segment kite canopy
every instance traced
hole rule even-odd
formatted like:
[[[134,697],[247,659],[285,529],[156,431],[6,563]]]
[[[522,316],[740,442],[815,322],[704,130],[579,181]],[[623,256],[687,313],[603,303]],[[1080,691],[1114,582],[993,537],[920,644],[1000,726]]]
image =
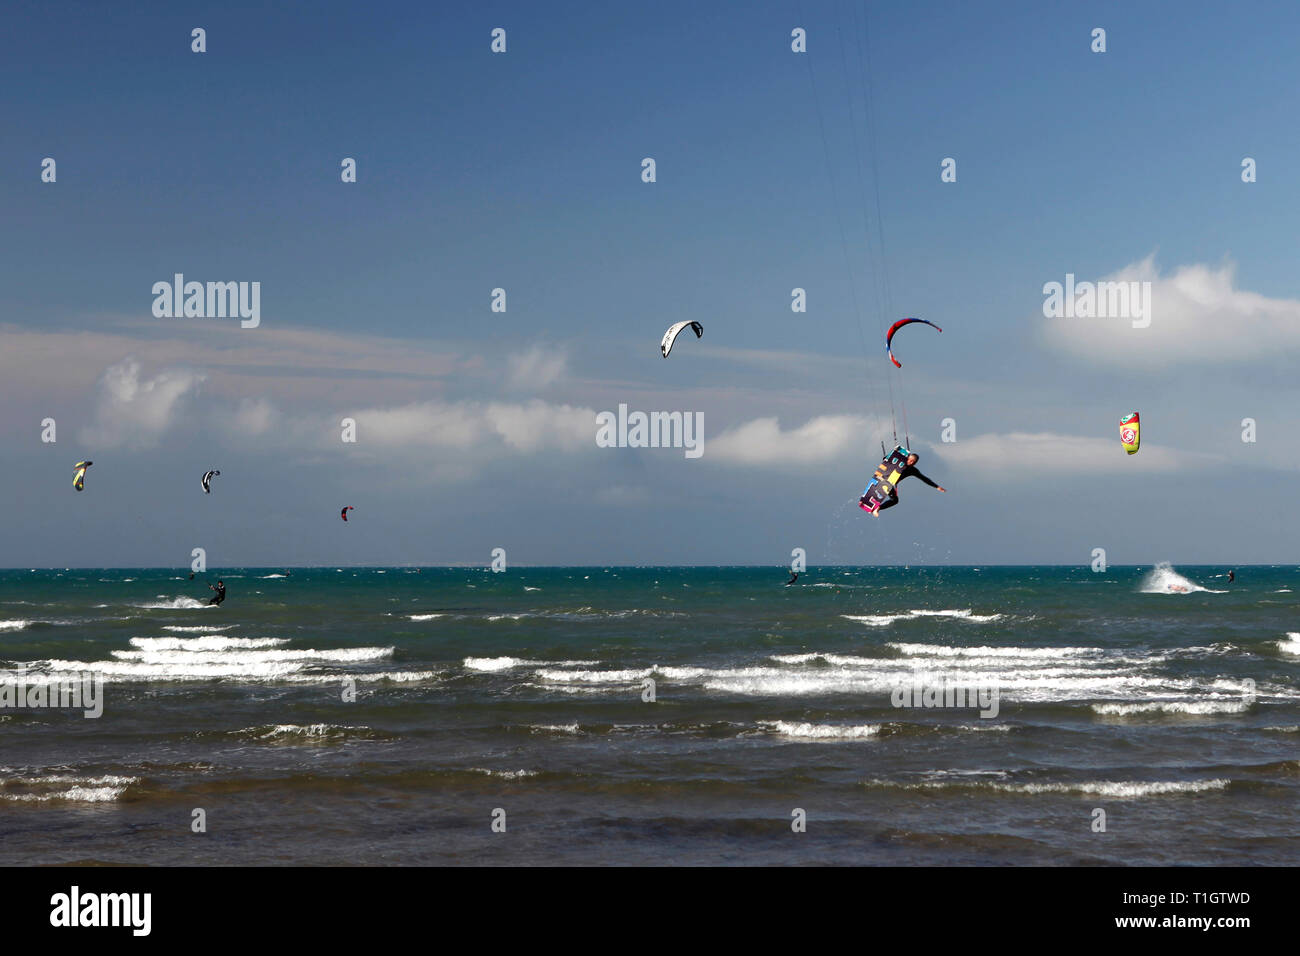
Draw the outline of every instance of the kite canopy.
[[[210,483],[213,477],[219,476],[221,474],[219,470],[208,470],[203,476],[201,480],[202,487],[205,493],[210,493]]]
[[[692,328],[698,338],[702,338],[702,324],[697,321],[683,321],[672,325],[665,333],[661,343],[661,352],[664,358],[667,358],[679,333],[684,329],[688,327]]]
[[[1140,448],[1140,422],[1139,413],[1136,411],[1121,418],[1119,426],[1121,442],[1126,452],[1130,455],[1135,454]]]
[[[84,489],[84,482],[86,471],[94,462],[87,460],[85,461],[80,461],[75,465],[74,482],[74,489],[80,492]]]
[[[929,325],[942,333],[942,329],[934,323],[924,319],[909,317],[898,321],[891,326],[887,334],[886,341],[887,352],[891,361],[895,367],[901,368],[901,364],[894,356],[892,352],[892,341],[896,332],[901,328],[907,325],[915,323],[923,323]]]
[[[351,510],[356,510],[351,506],[347,506],[341,509],[341,516],[342,520],[346,522],[348,520],[347,516],[347,512]]]

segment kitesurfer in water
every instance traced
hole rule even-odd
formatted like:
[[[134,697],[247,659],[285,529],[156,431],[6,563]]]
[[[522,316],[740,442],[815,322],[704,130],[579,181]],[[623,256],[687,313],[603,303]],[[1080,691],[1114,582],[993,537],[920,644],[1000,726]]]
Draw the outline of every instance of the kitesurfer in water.
[[[799,572],[791,571],[791,576],[789,580],[786,585],[787,586],[793,585],[797,580],[799,576]]]
[[[897,487],[904,479],[914,476],[918,478],[928,485],[942,492],[947,490],[937,484],[922,473],[915,466],[920,457],[913,451],[906,460],[906,466],[902,471],[893,491],[888,500],[880,505],[875,514],[894,506],[899,503]]]
[[[1235,570],[1230,570],[1227,577],[1229,583],[1235,582]]]
[[[209,585],[210,589],[216,592],[214,596],[208,602],[209,605],[220,605],[224,600],[226,596],[226,589],[222,580],[218,580],[217,585]]]

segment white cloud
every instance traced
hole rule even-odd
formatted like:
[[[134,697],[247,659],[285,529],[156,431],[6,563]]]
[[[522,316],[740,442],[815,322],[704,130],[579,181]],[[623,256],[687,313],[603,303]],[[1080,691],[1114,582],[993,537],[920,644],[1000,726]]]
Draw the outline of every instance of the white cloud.
[[[1185,362],[1209,362],[1246,361],[1300,348],[1300,300],[1272,298],[1236,287],[1235,266],[1229,263],[1217,268],[1199,264],[1184,266],[1163,277],[1158,274],[1152,255],[1107,276],[1102,281],[1151,282],[1150,323],[1147,328],[1134,328],[1132,318],[1035,318],[1045,324],[1044,339],[1050,346],[1102,363],[1149,367]],[[1051,281],[1064,282],[1064,275]]]
[[[796,468],[812,464],[823,464],[872,446],[871,436],[881,432],[881,426],[866,417],[844,415],[840,416],[819,416],[796,428],[783,431],[776,417],[755,419],[727,431],[715,438],[706,438],[704,456],[707,460],[749,465],[782,466]]]
[[[185,367],[198,354],[209,381],[204,393],[233,400],[254,394],[277,402],[283,407],[319,403],[342,394],[382,393],[384,398],[400,400],[458,376],[470,379],[485,376],[492,367],[482,358],[449,343],[265,326],[255,330],[211,324],[183,326],[105,319],[94,330],[47,331],[0,323],[0,379],[22,392],[37,393],[57,379],[66,394],[68,382],[94,382],[108,362],[129,359],[149,368]]]
[[[391,408],[382,408],[363,410],[348,416],[356,419],[359,441],[367,444],[374,443],[387,446],[438,447],[466,450],[483,437],[480,422],[467,416],[456,405],[440,402],[426,402]]]
[[[231,420],[232,428],[241,433],[251,435],[260,435],[270,430],[279,417],[273,405],[265,399],[251,399],[245,398],[240,401]]]
[[[81,441],[102,446],[128,446],[141,447],[155,444],[172,423],[183,398],[205,380],[205,375],[186,369],[165,369],[152,379],[141,379],[139,362],[129,357],[105,370],[99,381],[99,394],[96,400],[94,423],[81,431]]]
[[[531,391],[544,388],[552,384],[567,374],[567,354],[561,349],[541,345],[537,345],[524,352],[512,355],[507,359],[508,373],[508,384],[513,389],[521,391]]]
[[[584,447],[595,447],[596,423],[596,412],[592,409],[566,405],[558,405],[535,400],[523,405],[495,403],[488,405],[483,411],[484,418],[504,441],[515,450],[529,452],[545,448],[571,450]]]
[[[587,447],[595,449],[596,413],[593,409],[534,400],[526,403],[494,403],[430,401],[392,408],[362,410],[356,413],[359,443],[500,453],[507,450],[527,453],[545,450],[571,450]]]
[[[944,468],[955,468],[974,473],[995,473],[1009,482],[1046,475],[1056,475],[1078,477],[1093,474],[1104,480],[1118,479],[1136,473],[1170,472],[1186,469],[1202,469],[1219,461],[1215,456],[1194,452],[1187,452],[1146,444],[1132,457],[1124,452],[1117,436],[1114,440],[1052,433],[991,433],[935,447],[935,457],[941,459]]]

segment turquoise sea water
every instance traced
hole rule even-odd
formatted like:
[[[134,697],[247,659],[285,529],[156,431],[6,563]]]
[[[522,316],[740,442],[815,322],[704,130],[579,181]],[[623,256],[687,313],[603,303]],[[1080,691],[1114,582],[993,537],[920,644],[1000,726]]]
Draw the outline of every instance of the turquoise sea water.
[[[812,864],[1292,864],[1300,859],[1300,567],[1241,567],[1233,585],[1215,568],[924,568],[811,568],[790,588],[783,569],[731,568],[291,569],[228,569],[196,577],[168,569],[0,571],[0,681],[29,688],[87,674],[103,679],[103,716],[89,720],[73,708],[0,708],[0,861],[137,863]],[[939,687],[996,692],[996,717],[972,707],[897,707],[899,692]],[[203,605],[218,575],[229,587],[223,607]],[[196,808],[205,811],[206,833],[191,831]],[[494,811],[504,811],[505,832],[493,832]],[[791,827],[801,809],[807,832]]]

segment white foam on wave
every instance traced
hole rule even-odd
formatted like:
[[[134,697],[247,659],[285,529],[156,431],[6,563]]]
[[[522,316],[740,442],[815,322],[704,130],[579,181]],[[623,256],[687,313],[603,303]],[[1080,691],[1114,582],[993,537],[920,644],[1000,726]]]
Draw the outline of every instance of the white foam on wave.
[[[1027,702],[1080,701],[1117,698],[1145,702],[1162,699],[1186,700],[1219,688],[1197,680],[1143,672],[1141,665],[1163,660],[1158,654],[1138,659],[1139,667],[1131,667],[1125,659],[1007,657],[875,658],[811,653],[807,655],[778,655],[780,662],[774,665],[722,668],[652,666],[645,668],[593,669],[539,668],[533,675],[542,685],[567,692],[614,693],[651,676],[698,686],[707,691],[751,696],[878,695],[887,698],[898,687],[919,683],[996,687],[1003,698]],[[1229,682],[1221,689],[1238,694],[1242,688]]]
[[[287,577],[283,574],[273,573],[261,577],[260,579],[277,579]]]
[[[760,696],[800,696],[830,694],[889,695],[899,686],[909,687],[915,683],[934,685],[995,686],[1003,697],[1020,701],[1035,702],[1088,699],[1100,696],[1116,696],[1123,693],[1135,697],[1149,696],[1154,693],[1180,691],[1185,694],[1197,689],[1194,682],[1110,673],[1092,676],[1065,669],[1058,669],[1022,675],[1008,675],[976,670],[957,670],[917,672],[909,668],[852,669],[844,668],[820,673],[804,674],[770,668],[721,670],[713,672],[703,683],[704,689],[726,693]]]
[[[335,683],[344,676],[357,682],[414,682],[442,679],[440,671],[416,671],[342,672],[321,670],[320,665],[328,661],[306,659],[290,660],[232,660],[228,655],[180,655],[176,659],[154,660],[119,660],[91,662],[67,660],[43,661],[20,673],[0,671],[0,680],[22,680],[29,686],[39,683],[54,684],[67,679],[67,673],[93,673],[107,683],[150,682],[229,681],[261,683]]]
[[[463,666],[470,670],[489,672],[494,672],[535,663],[511,657],[482,658],[466,657],[463,662]]]
[[[885,659],[850,655],[843,655],[821,652],[780,655],[771,655],[769,659],[780,663],[792,665],[820,662],[824,664],[847,667],[868,667],[877,665]]]
[[[1103,649],[1093,647],[1029,648],[998,646],[986,646],[966,647],[892,642],[885,645],[906,654],[912,655],[944,657],[1051,658],[1095,658],[1104,655]]]
[[[280,662],[242,663],[222,660],[217,662],[190,660],[186,654],[181,660],[165,661],[141,661],[119,660],[90,662],[58,659],[43,662],[51,681],[68,672],[92,672],[106,679],[139,680],[138,681],[235,678],[249,680],[271,680],[296,674],[304,669],[305,662]],[[29,674],[27,678],[29,684],[40,675]]]
[[[212,634],[194,638],[130,638],[129,644],[138,649],[148,651],[183,650],[188,651],[208,651],[230,649],[251,649],[281,646],[288,643],[288,639],[280,638],[235,638]],[[191,632],[206,631],[205,627],[186,629]]]
[[[601,662],[594,660],[567,660],[555,661],[523,659],[507,656],[488,658],[466,657],[461,664],[467,669],[485,672],[502,671],[518,667],[567,668],[591,667]],[[557,671],[558,674],[572,674],[577,672],[571,671]]]
[[[400,683],[442,679],[443,672],[437,671],[386,671],[374,673],[348,673],[348,678],[360,682],[377,682],[386,681]],[[319,675],[305,679],[313,681],[324,679],[330,682],[337,681],[337,675]]]
[[[808,722],[770,721],[759,720],[758,724],[776,735],[796,740],[811,741],[826,741],[859,740],[877,735],[881,729],[880,724],[858,725],[816,724]]]
[[[239,626],[238,624],[229,624],[225,625],[199,625],[195,626],[181,625],[164,625],[162,629],[178,633],[201,633],[208,634],[216,632],[221,632],[235,628]]]
[[[8,620],[0,620],[0,631],[23,630],[35,622],[30,620],[20,619],[12,619]]]
[[[843,618],[871,626],[888,626],[899,620],[908,620],[927,617],[941,617],[967,621],[975,623],[987,623],[1001,620],[1005,615],[1000,613],[986,614],[977,614],[971,609],[914,609],[903,612],[869,615],[841,615]]]
[[[244,734],[253,734],[257,739],[270,740],[320,740],[355,733],[369,732],[371,728],[359,726],[337,725],[325,723],[316,723],[308,725],[282,724],[267,728],[262,727],[245,729],[235,733]]]
[[[238,666],[279,661],[328,662],[359,662],[391,658],[394,647],[361,647],[363,648],[249,650],[224,648],[215,650],[167,649],[154,649],[131,651],[113,650],[111,655],[118,660],[157,663],[225,663]]]
[[[482,616],[476,615],[458,615],[493,622],[504,620],[518,621],[528,618],[539,618],[571,622],[598,622],[614,619],[623,619],[640,615],[650,617],[679,618],[688,616],[684,612],[650,609],[597,610],[589,606],[585,606],[572,610],[556,610],[540,611],[534,610],[510,613],[504,612]]]
[[[535,672],[536,678],[544,682],[563,684],[570,683],[625,684],[639,681],[655,673],[654,667],[644,669],[594,670],[570,670],[540,669]]]
[[[443,617],[445,615],[441,613],[428,613],[426,614],[416,614],[408,615],[409,620],[417,622],[421,622]]]
[[[1093,703],[1136,705],[1170,713],[1230,713],[1243,705],[1245,686],[1237,681],[1221,681],[1171,674],[1163,667],[1171,658],[1192,653],[1196,656],[1220,652],[1217,648],[1170,649],[1106,648],[1079,646],[1052,648],[984,646],[960,647],[914,643],[886,644],[881,657],[813,652],[771,655],[753,664],[728,667],[655,666],[585,666],[584,662],[567,662],[560,666],[539,661],[489,658],[487,666],[498,671],[518,666],[535,666],[528,685],[568,694],[618,694],[650,677],[675,682],[707,693],[767,697],[846,695],[876,698],[872,703],[887,705],[897,689],[919,685],[996,688],[1002,700],[1023,703]],[[1300,690],[1279,684],[1258,691],[1264,697],[1300,698]]]
[[[1054,783],[1006,784],[1000,783],[988,784],[991,788],[1011,792],[1019,792],[1031,794],[1050,793],[1078,793],[1117,798],[1128,798],[1175,794],[1196,793],[1227,788],[1229,779],[1215,779],[1192,781],[1098,781],[1073,784]]]
[[[1181,714],[1198,715],[1247,713],[1250,709],[1250,704],[1244,701],[1170,701],[1168,702],[1150,702],[1126,704],[1116,703],[1097,703],[1092,705],[1092,709],[1099,715],[1110,716],[1127,716],[1147,714]]]
[[[1051,794],[1077,794],[1115,798],[1133,798],[1177,794],[1189,794],[1225,789],[1230,783],[1229,779],[1216,778],[1196,781],[1089,781],[1074,783],[1009,783],[988,781],[938,780],[909,783],[881,780],[866,781],[866,785],[893,787],[910,790],[944,790],[948,789],[967,790],[989,790],[1030,795]]]
[[[46,802],[59,801],[93,803],[116,801],[132,784],[139,783],[138,778],[109,775],[105,776],[82,777],[64,774],[53,774],[33,777],[7,777],[0,780],[0,800],[15,802]]]
[[[975,614],[972,609],[956,609],[934,610],[917,609],[908,612],[910,616],[917,617],[933,616],[948,617],[979,622],[989,622],[1000,620],[1004,615],[999,613],[987,614]]]
[[[1300,632],[1288,632],[1286,638],[1277,642],[1278,649],[1284,653],[1295,655],[1300,655]]]
[[[582,731],[577,723],[563,725],[529,725],[529,730],[534,733],[551,733],[567,735],[579,735]]]
[[[476,773],[480,773],[492,777],[504,779],[517,779],[535,776],[540,772],[531,770],[504,771],[476,767],[472,768],[468,768],[467,772]]]
[[[131,605],[143,609],[169,609],[173,610],[184,609],[200,609],[217,606],[208,604],[187,596],[178,596],[168,600],[165,595],[158,595],[159,600],[151,603]]]
[[[907,614],[894,614],[890,615],[841,615],[843,618],[870,626],[875,626],[879,627],[891,625],[894,621],[906,618]]]
[[[903,654],[903,659],[832,654],[824,652],[770,656],[771,660],[787,665],[822,664],[845,668],[924,668],[947,671],[953,668],[986,672],[990,670],[1013,675],[1028,674],[1039,677],[1086,673],[1091,676],[1124,675],[1131,665],[1148,666],[1168,660],[1168,654],[1153,652],[1140,656],[1127,656],[1097,648],[1075,647],[1062,648],[966,647],[892,642],[884,645]]]

